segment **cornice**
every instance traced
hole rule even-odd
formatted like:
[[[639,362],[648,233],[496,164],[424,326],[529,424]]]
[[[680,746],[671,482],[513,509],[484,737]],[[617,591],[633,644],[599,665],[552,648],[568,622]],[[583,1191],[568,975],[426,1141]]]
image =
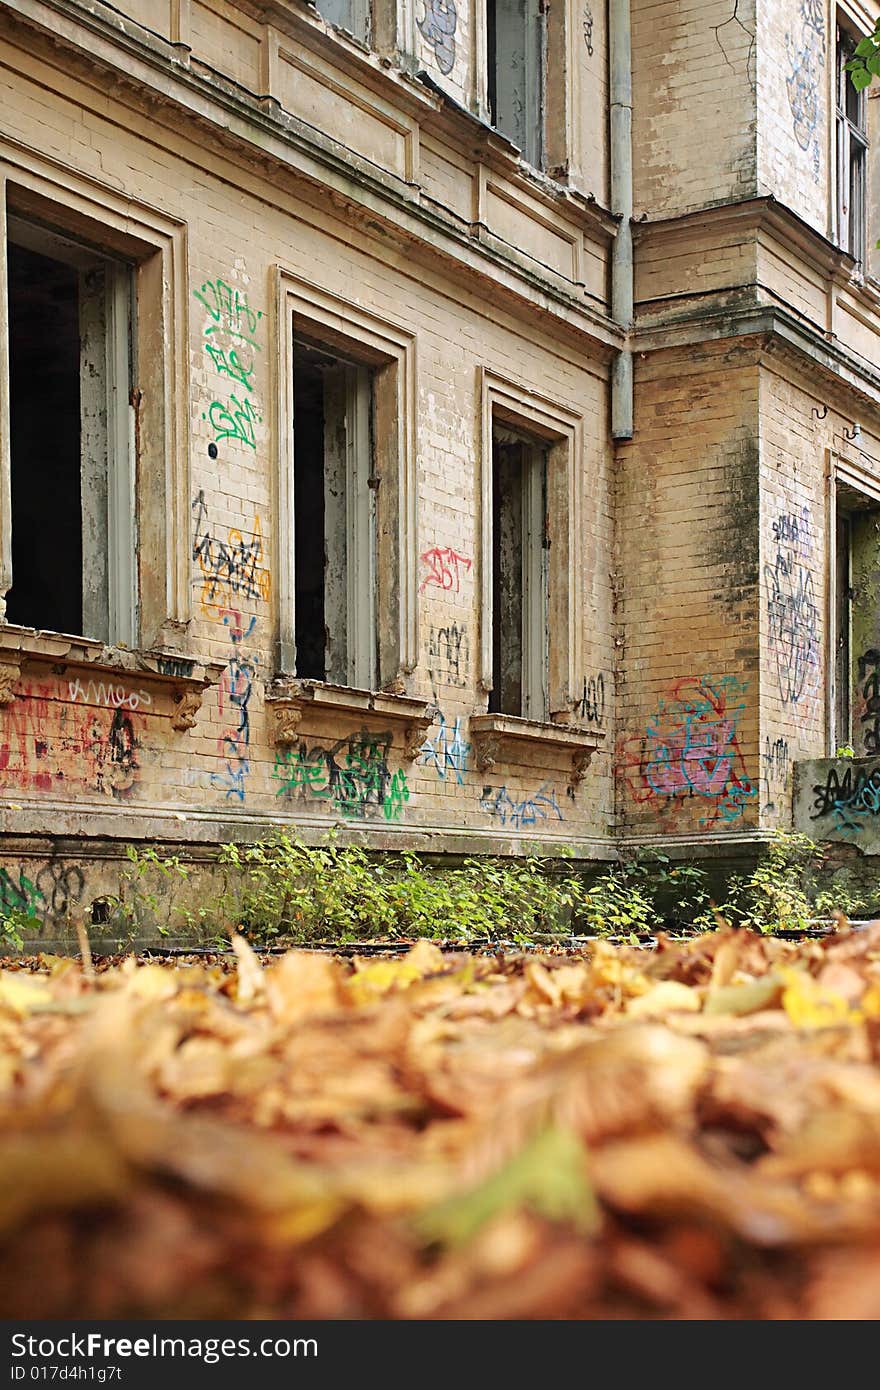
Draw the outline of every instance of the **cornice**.
[[[476,224],[463,223],[428,199],[420,201],[418,186],[377,166],[285,110],[272,96],[255,96],[192,56],[186,46],[169,42],[145,30],[100,0],[0,0],[0,10],[87,66],[87,75],[108,74],[136,108],[148,103],[155,120],[163,108],[182,113],[228,153],[261,169],[276,181],[280,170],[294,175],[300,197],[305,180],[321,202],[330,201],[415,255],[420,250],[432,264],[440,257],[452,275],[488,283],[519,304],[563,322],[576,335],[589,338],[606,358],[624,344],[624,331],[583,300],[583,287],[563,279]],[[367,51],[349,53],[323,23],[290,13],[291,22],[335,61],[358,62],[357,77],[393,85],[394,100],[414,102],[422,118],[446,111],[440,98]],[[558,196],[549,196],[550,180],[524,173],[513,160],[513,182],[534,197],[607,239],[611,214],[600,215],[581,197],[558,187]]]

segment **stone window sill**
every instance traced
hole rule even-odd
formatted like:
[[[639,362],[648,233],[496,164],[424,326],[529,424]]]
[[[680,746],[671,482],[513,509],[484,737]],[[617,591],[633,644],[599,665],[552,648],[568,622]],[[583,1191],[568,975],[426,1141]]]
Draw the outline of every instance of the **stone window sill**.
[[[49,666],[55,675],[64,675],[68,668],[83,669],[113,676],[136,676],[141,683],[154,688],[170,690],[172,702],[171,727],[184,732],[194,726],[206,688],[218,683],[225,666],[222,662],[202,662],[177,651],[155,649],[144,651],[108,646],[94,639],[45,631],[3,623],[0,627],[0,706],[13,703],[24,666]]]
[[[570,752],[572,761],[571,787],[576,788],[584,778],[593,755],[603,745],[605,731],[588,731],[576,725],[538,721],[502,714],[489,713],[471,715],[469,723],[469,734],[474,747],[478,770],[488,773],[500,760],[505,745],[517,742]]]
[[[274,739],[276,744],[289,745],[299,742],[301,721],[306,712],[379,718],[402,729],[405,759],[412,762],[417,756],[426,732],[436,717],[436,707],[424,700],[384,691],[373,691],[312,680],[277,676],[266,689],[266,705],[274,711]]]

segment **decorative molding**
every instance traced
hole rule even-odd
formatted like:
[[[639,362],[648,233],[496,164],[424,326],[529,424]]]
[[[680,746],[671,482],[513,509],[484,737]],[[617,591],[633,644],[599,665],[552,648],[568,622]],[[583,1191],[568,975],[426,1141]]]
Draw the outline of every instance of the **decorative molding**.
[[[110,647],[92,639],[42,631],[9,624],[0,624],[0,705],[11,703],[24,666],[49,666],[55,675],[65,675],[68,669],[117,677],[135,678],[145,686],[170,692],[172,704],[171,728],[186,732],[194,726],[206,689],[219,683],[226,663],[192,659],[178,649],[142,651],[119,647]]]
[[[301,723],[308,712],[323,715],[341,715],[377,719],[401,730],[404,760],[415,761],[427,730],[438,716],[436,706],[421,699],[379,691],[371,691],[311,680],[280,676],[275,678],[266,688],[265,697],[267,705],[273,712],[273,730],[275,743],[290,744],[298,742]]]
[[[535,721],[512,716],[491,713],[470,715],[469,735],[474,747],[476,764],[479,771],[489,773],[500,761],[506,744],[519,742],[531,745],[533,749],[540,747],[561,750],[571,754],[571,768],[570,789],[574,792],[583,780],[589,767],[593,754],[604,745],[605,731],[585,730],[579,726],[554,722]]]

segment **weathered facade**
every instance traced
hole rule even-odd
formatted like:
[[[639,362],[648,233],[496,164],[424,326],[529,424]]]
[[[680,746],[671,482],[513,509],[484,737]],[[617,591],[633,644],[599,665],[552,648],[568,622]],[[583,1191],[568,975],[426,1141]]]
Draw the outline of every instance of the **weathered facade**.
[[[821,0],[592,0],[322,0],[4,0],[0,5],[2,256],[0,316],[0,794],[2,906],[30,906],[55,925],[113,890],[126,845],[152,842],[207,858],[218,844],[289,825],[311,840],[338,824],[368,845],[455,854],[572,850],[581,861],[612,859],[622,844],[662,841],[679,853],[742,854],[791,820],[794,765],[852,743],[857,753],[880,753],[880,283],[872,278],[879,197],[875,95],[852,99],[838,80],[851,36],[870,29],[879,6]]]

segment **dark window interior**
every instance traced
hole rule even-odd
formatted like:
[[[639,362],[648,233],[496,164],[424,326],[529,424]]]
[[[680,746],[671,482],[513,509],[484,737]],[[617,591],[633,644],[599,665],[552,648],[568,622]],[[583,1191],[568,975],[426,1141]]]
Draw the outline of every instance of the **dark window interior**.
[[[495,436],[492,447],[493,485],[493,681],[488,707],[490,712],[518,716],[523,714],[523,649],[522,528],[523,444],[502,442]]]
[[[326,678],[325,586],[324,446],[323,376],[320,363],[328,359],[314,349],[295,342],[294,349],[294,502],[296,522],[295,552],[295,618],[296,674],[304,678],[322,680]]]
[[[11,243],[8,247],[11,433],[11,480],[13,584],[7,599],[7,621],[32,627],[75,634],[82,632],[82,524],[80,449],[80,358],[78,274],[75,268]]]

